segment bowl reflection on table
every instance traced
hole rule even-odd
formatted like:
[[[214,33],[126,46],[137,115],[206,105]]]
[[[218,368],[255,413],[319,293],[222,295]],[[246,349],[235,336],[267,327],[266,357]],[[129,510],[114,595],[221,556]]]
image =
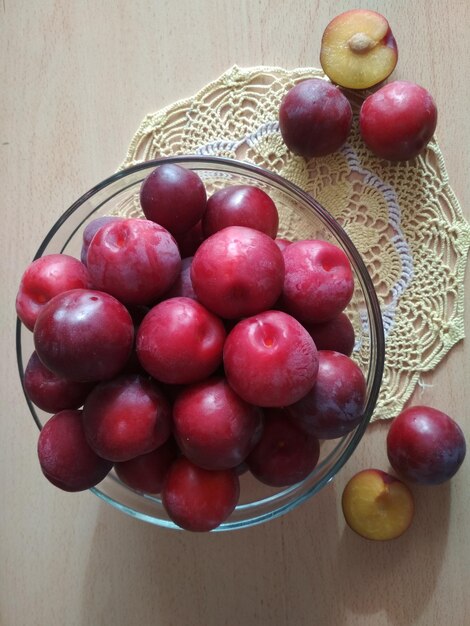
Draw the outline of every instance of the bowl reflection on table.
[[[142,181],[157,166],[163,163],[174,163],[193,170],[204,180],[208,196],[219,188],[234,184],[256,185],[269,194],[276,204],[279,212],[279,236],[292,240],[309,239],[325,239],[341,247],[348,256],[354,273],[355,293],[346,311],[356,330],[356,343],[352,358],[361,366],[367,381],[366,406],[362,420],[354,430],[342,438],[322,442],[320,460],[314,471],[299,484],[283,489],[270,488],[258,482],[248,472],[241,477],[241,501],[228,520],[216,529],[224,531],[255,525],[284,514],[311,497],[330,481],[351,456],[363,435],[373,413],[382,377],[384,358],[384,340],[380,309],[370,277],[360,255],[342,228],[329,213],[310,196],[282,177],[247,163],[215,157],[179,156],[149,161],[117,173],[87,192],[68,209],[51,229],[40,246],[35,258],[52,253],[65,253],[80,258],[83,228],[96,217],[113,214],[140,216],[139,191]],[[91,491],[108,503],[129,515],[150,523],[169,528],[178,528],[169,518],[159,498],[138,493],[125,486],[112,471],[100,484]],[[25,365],[34,349],[32,334],[18,320],[17,327],[17,355],[20,376],[23,382]],[[38,409],[26,398],[33,417],[40,429],[50,415]]]

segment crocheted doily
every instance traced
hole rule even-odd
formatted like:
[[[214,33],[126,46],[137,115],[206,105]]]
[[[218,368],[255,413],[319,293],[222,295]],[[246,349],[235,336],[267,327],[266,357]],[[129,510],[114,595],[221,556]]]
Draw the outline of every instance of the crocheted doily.
[[[457,341],[463,338],[464,280],[465,265],[470,243],[470,227],[449,184],[443,157],[436,140],[431,141],[423,155],[409,162],[391,163],[374,157],[365,146],[358,131],[357,118],[360,105],[367,94],[347,92],[355,113],[353,127],[348,143],[338,153],[308,161],[289,152],[283,142],[278,127],[278,110],[281,98],[298,81],[311,77],[326,78],[320,69],[308,68],[290,70],[267,67],[241,69],[235,66],[193,96],[146,116],[132,140],[122,168],[157,157],[181,154],[216,155],[248,161],[278,173],[313,195],[342,225],[362,255],[373,280],[381,304],[386,338],[386,359],[383,383],[373,420],[391,418],[400,412],[424,373],[433,369]]]

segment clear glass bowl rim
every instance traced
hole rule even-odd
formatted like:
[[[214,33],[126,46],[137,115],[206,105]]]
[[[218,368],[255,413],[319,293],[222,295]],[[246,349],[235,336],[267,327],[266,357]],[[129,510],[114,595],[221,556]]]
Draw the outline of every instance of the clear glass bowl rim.
[[[362,257],[345,231],[327,210],[312,196],[293,183],[277,174],[259,166],[246,162],[224,157],[191,155],[179,155],[148,160],[118,171],[100,182],[77,199],[56,221],[43,240],[32,260],[40,258],[50,241],[67,219],[88,200],[107,187],[131,174],[159,166],[165,163],[190,166],[194,164],[211,167],[234,168],[262,177],[287,190],[297,196],[313,210],[327,226],[335,233],[354,261],[356,270],[360,275],[368,300],[373,322],[371,330],[373,347],[376,352],[376,366],[373,376],[369,397],[362,420],[353,432],[349,442],[337,460],[326,474],[309,489],[294,499],[285,503],[274,510],[263,513],[252,518],[224,523],[212,532],[228,531],[257,525],[285,514],[309,499],[331,481],[352,455],[370,422],[380,389],[384,369],[385,341],[381,310],[373,284]],[[182,530],[173,523],[135,510],[115,500],[95,487],[89,490],[107,503],[130,516],[163,527],[178,530]],[[16,330],[16,346],[18,370],[25,398],[36,425],[40,431],[42,427],[35,410],[24,389],[24,369],[21,351],[21,321],[17,317]],[[256,502],[256,506],[278,498],[280,493]],[[283,490],[280,494],[287,494],[299,485],[294,485]],[[338,447],[343,439],[339,439]]]

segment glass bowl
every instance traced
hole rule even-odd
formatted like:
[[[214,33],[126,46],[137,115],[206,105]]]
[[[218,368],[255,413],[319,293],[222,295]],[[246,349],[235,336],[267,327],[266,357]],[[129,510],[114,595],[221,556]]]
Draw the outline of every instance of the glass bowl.
[[[208,195],[222,187],[234,184],[245,184],[258,186],[268,193],[277,205],[280,221],[279,236],[294,240],[310,238],[325,239],[341,247],[351,262],[355,279],[355,293],[346,311],[354,325],[356,333],[356,343],[352,357],[361,367],[367,382],[366,406],[362,420],[354,430],[342,438],[322,442],[320,460],[313,472],[299,484],[282,489],[269,488],[255,480],[248,472],[241,476],[241,496],[240,503],[227,521],[215,530],[226,531],[259,524],[287,513],[314,495],[332,479],[352,455],[364,433],[373,413],[381,382],[384,360],[384,340],[381,313],[373,285],[360,254],[338,222],[312,197],[290,182],[275,174],[250,164],[229,159],[214,157],[177,156],[146,162],[116,173],[87,192],[68,209],[53,226],[38,249],[34,259],[50,253],[66,253],[80,258],[83,228],[93,219],[102,215],[116,214],[128,216],[140,216],[139,189],[142,181],[155,167],[164,163],[174,163],[197,172],[206,185]],[[112,472],[91,491],[107,503],[136,518],[162,527],[179,529],[167,516],[159,497],[143,494],[126,487]],[[23,383],[25,365],[34,349],[32,333],[18,319],[16,337],[19,374]],[[25,397],[39,430],[50,416],[37,408]]]

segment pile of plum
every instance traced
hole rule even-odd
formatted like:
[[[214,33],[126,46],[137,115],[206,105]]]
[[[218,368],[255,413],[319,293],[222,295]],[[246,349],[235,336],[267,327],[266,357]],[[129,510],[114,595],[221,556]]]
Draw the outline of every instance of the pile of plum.
[[[25,370],[25,390],[33,404],[53,414],[40,433],[38,451],[42,471],[54,485],[73,492],[97,485],[113,467],[124,484],[145,493],[159,493],[171,520],[189,530],[211,530],[230,516],[239,499],[239,474],[248,470],[263,483],[277,488],[292,485],[306,478],[318,463],[321,439],[338,438],[354,429],[362,418],[367,387],[362,371],[350,357],[355,341],[353,326],[344,311],[355,291],[351,264],[341,248],[324,240],[289,241],[277,238],[279,214],[271,196],[256,186],[234,185],[220,189],[207,198],[204,183],[195,172],[173,164],[162,164],[151,172],[141,185],[140,200],[144,218],[99,217],[84,229],[81,260],[62,254],[47,255],[34,261],[23,274],[17,298],[17,315],[33,333],[35,350]],[[181,250],[193,253],[181,259]]]

